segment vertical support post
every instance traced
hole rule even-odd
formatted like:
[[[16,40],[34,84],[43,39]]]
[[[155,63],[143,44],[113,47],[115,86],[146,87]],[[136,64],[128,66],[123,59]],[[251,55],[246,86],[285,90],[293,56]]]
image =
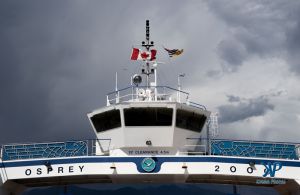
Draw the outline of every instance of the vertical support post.
[[[106,100],[107,98],[107,106],[111,105],[110,104],[109,99],[109,97],[108,94]]]
[[[131,80],[130,84],[131,82],[131,99],[133,102],[134,97],[134,93],[133,95],[134,91],[133,80],[133,76],[130,77]]]
[[[119,103],[119,97],[118,84],[118,75],[116,71],[115,76],[115,84],[116,98],[116,103]]]
[[[149,62],[146,62],[146,87],[148,90],[149,86],[150,80],[149,82],[150,69]]]
[[[181,86],[180,81],[180,75],[178,75],[177,83],[178,85],[177,98],[177,102],[181,103],[180,102],[180,97],[181,99],[180,94],[181,88],[180,84]]]
[[[133,101],[134,97],[134,93],[133,95],[134,91],[133,86],[131,86],[131,100]]]
[[[181,100],[181,84],[180,77],[184,77],[185,76],[184,72],[183,74],[179,74],[178,77],[178,82],[177,80],[178,84],[177,82],[178,86],[177,98],[177,102],[179,102],[180,104]]]
[[[154,88],[155,86],[154,93],[155,97],[155,101],[157,101],[157,69],[155,66],[154,70],[155,84],[155,85]]]
[[[210,132],[210,128],[209,128],[211,121],[211,117],[209,121],[207,124],[207,141],[206,139],[207,145],[207,151],[210,156],[211,154],[211,145]]]
[[[115,91],[118,91],[118,75],[116,71],[115,76]]]

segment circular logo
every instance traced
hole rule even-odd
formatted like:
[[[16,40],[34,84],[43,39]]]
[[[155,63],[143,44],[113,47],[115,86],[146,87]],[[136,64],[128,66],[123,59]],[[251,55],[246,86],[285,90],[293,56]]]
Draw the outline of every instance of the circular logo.
[[[154,170],[156,166],[156,162],[151,158],[147,158],[143,159],[143,160],[141,164],[143,170],[147,172],[150,172]]]

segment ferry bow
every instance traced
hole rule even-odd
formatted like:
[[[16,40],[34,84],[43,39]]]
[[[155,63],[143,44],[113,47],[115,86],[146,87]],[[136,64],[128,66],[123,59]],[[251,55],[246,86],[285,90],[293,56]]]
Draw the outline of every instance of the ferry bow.
[[[217,139],[212,136],[212,129],[217,128],[217,116],[207,110],[205,106],[191,101],[188,92],[181,90],[179,80],[177,88],[166,86],[159,86],[157,82],[158,66],[156,59],[156,50],[150,48],[154,47],[154,42],[150,40],[150,32],[149,21],[146,21],[146,39],[141,45],[144,49],[134,48],[131,59],[138,60],[142,63],[140,73],[132,76],[132,81],[129,87],[122,89],[117,88],[106,96],[106,105],[87,114],[96,137],[92,140],[77,140],[62,142],[10,144],[1,146],[0,171],[1,178],[0,189],[0,195],[11,194],[18,194],[28,187],[92,183],[216,183],[240,185],[272,186],[281,194],[300,194],[300,177],[299,144],[293,143]],[[173,51],[172,55],[180,55],[184,50],[166,50]]]

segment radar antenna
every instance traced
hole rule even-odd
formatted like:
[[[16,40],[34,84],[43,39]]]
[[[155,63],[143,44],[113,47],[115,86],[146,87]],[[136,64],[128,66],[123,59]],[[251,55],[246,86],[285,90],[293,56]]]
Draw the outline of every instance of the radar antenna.
[[[146,20],[146,42],[144,41],[142,41],[142,46],[146,48],[147,50],[148,52],[150,48],[154,46],[154,42],[152,40],[150,43],[150,31],[149,20]]]
[[[146,41],[142,41],[142,47],[144,47],[149,51],[151,47],[154,47],[154,42],[152,41],[150,41],[150,31],[149,20],[146,20]],[[150,66],[150,64],[147,60],[145,69],[142,69],[142,74],[145,74],[146,76],[146,83],[147,89],[150,85],[150,79],[149,81],[150,74],[154,74],[154,72],[156,68],[154,69],[153,70]],[[156,78],[155,79],[156,81]]]

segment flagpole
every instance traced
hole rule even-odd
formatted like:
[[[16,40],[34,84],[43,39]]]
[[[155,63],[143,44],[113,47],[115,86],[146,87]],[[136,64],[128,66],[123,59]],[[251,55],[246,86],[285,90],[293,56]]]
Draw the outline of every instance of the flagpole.
[[[177,100],[180,104],[181,100],[181,84],[180,77],[184,77],[185,75],[185,73],[181,74],[179,74],[178,77],[178,91],[177,96],[178,100]]]

